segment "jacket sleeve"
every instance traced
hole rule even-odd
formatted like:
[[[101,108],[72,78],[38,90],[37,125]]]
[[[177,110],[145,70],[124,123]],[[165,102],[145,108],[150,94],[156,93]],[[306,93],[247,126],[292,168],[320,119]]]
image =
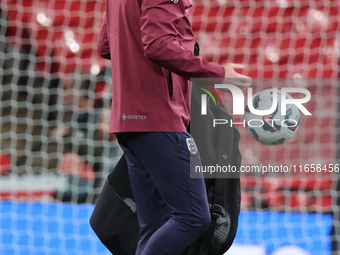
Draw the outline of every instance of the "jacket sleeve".
[[[157,64],[187,79],[194,78],[224,78],[225,72],[224,67],[208,61],[200,56],[195,56],[192,49],[185,48],[176,38],[178,36],[178,32],[176,26],[181,20],[181,24],[187,26],[183,29],[190,29],[191,33],[191,26],[186,16],[187,9],[191,7],[190,0],[142,0],[141,11],[141,38],[144,45],[144,55]],[[184,23],[182,19],[186,19]]]
[[[105,14],[102,26],[98,37],[97,46],[97,50],[99,54],[102,58],[108,59],[111,60],[110,51],[109,43],[107,31],[108,30],[107,23],[107,15]]]

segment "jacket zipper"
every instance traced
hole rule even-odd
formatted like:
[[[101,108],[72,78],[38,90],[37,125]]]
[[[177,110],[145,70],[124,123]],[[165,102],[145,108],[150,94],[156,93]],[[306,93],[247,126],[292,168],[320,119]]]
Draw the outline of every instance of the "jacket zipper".
[[[169,95],[171,101],[173,98],[173,85],[172,78],[172,74],[169,70],[169,89],[168,87],[169,91]]]

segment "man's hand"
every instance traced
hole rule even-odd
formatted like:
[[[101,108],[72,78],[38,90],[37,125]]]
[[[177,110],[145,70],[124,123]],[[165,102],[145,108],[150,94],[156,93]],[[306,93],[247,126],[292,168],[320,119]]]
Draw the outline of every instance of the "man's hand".
[[[240,74],[235,71],[235,69],[244,69],[246,65],[231,63],[227,63],[229,64],[224,65],[225,71],[225,78],[224,83],[226,83],[237,86],[239,88],[242,90],[245,89],[251,85],[251,83],[252,79],[250,77]],[[222,89],[220,90],[227,92],[231,92],[227,89]]]

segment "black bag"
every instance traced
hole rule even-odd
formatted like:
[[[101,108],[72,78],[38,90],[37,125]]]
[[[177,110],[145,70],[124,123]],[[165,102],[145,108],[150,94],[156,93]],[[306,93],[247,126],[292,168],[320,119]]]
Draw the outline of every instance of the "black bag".
[[[238,219],[240,211],[240,202],[241,198],[240,191],[240,177],[239,172],[241,164],[241,155],[238,146],[240,136],[236,127],[228,125],[217,125],[213,127],[213,119],[219,119],[228,120],[228,124],[233,119],[224,105],[220,104],[218,100],[213,101],[212,97],[207,97],[207,115],[201,115],[201,101],[202,87],[213,95],[215,93],[202,84],[194,83],[192,88],[190,133],[194,138],[201,156],[202,166],[214,166],[219,165],[220,167],[227,166],[235,172],[213,174],[205,173],[205,182],[207,191],[208,201],[211,206],[211,222],[210,226],[206,232],[186,249],[180,255],[222,255],[229,249],[235,237],[238,224]]]
[[[131,201],[134,201],[128,173],[127,163],[123,155],[112,172],[109,175],[99,196],[90,220],[90,225],[101,241],[113,255],[134,255],[136,250],[138,237],[139,233],[139,229],[137,217],[131,205]]]

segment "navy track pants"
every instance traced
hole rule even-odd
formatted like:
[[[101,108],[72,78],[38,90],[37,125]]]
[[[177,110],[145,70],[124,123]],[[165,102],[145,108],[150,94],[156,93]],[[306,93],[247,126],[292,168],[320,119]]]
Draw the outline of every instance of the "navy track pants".
[[[137,214],[140,230],[136,255],[178,255],[197,238],[204,233],[210,224],[210,215],[205,186],[203,178],[190,178],[190,161],[195,164],[201,165],[199,153],[190,155],[187,139],[193,138],[186,132],[138,132],[136,133],[120,133],[116,134],[120,145],[124,151],[129,170],[129,175],[137,210]]]

